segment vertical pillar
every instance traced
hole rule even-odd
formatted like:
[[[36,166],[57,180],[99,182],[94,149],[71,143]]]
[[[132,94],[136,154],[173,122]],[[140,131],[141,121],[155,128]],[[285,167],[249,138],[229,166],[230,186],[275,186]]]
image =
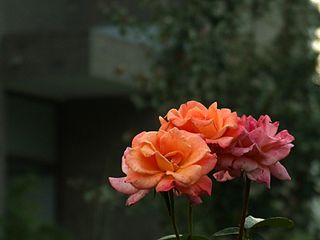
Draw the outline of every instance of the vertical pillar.
[[[4,96],[3,85],[3,81],[1,78],[1,73],[0,75],[0,219],[5,219],[4,215],[5,213],[4,208],[5,210],[5,200],[6,188],[5,190],[6,182],[6,169],[5,150],[5,144],[4,129],[5,131],[4,122]],[[1,225],[0,227],[0,239],[2,239],[3,235],[3,230]]]
[[[5,146],[4,141],[5,143],[4,129],[5,131],[4,122],[4,96],[3,79],[2,66],[0,66],[0,218],[4,220],[4,208],[5,200],[6,172],[5,167],[6,169],[5,152]],[[0,0],[0,52],[1,50],[3,37],[6,31],[5,27],[5,6],[6,8],[5,1],[7,0]],[[3,234],[3,229],[0,228],[0,237],[2,240]]]
[[[5,15],[6,17],[5,12],[6,14],[5,9],[5,0],[0,0],[0,43],[2,39],[2,37],[4,34],[6,29],[5,28]]]

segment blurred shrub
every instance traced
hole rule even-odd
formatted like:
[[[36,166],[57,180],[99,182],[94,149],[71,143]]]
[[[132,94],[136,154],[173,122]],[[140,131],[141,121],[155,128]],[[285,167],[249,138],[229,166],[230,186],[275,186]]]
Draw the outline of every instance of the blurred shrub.
[[[55,224],[47,222],[39,216],[39,208],[38,201],[36,201],[34,193],[38,186],[40,180],[35,174],[23,174],[13,178],[8,187],[7,208],[6,218],[1,220],[1,224],[4,230],[4,234],[5,240],[68,240],[70,239],[67,233]]]

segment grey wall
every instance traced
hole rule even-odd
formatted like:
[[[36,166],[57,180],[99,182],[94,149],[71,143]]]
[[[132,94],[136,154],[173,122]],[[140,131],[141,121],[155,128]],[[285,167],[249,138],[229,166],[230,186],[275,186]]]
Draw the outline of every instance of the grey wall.
[[[31,159],[34,161],[46,163],[54,163],[57,157],[56,142],[57,141],[56,136],[57,129],[56,128],[56,108],[54,103],[37,100],[20,96],[7,94],[6,97],[6,116],[7,120],[6,133],[6,151],[8,156],[21,158],[21,162],[25,159]]]
[[[73,1],[67,0],[52,1],[50,0],[31,0],[27,1],[13,0],[2,0],[3,4],[2,8],[4,12],[2,15],[7,25],[6,34],[12,34],[34,32],[64,31],[69,30],[82,30],[87,29],[89,23],[88,19],[89,15],[89,9],[90,1],[82,0]]]
[[[153,239],[159,235],[159,219],[155,216],[159,215],[158,209],[144,208],[144,204],[155,204],[148,199],[132,208],[124,207],[125,198],[107,185],[106,180],[108,176],[121,176],[121,158],[124,150],[135,134],[144,130],[151,130],[158,127],[157,115],[147,111],[141,112],[136,110],[129,100],[118,98],[112,99],[70,101],[64,104],[61,115],[62,131],[61,130],[62,180],[61,205],[62,209],[62,222],[65,227],[72,232],[76,239],[80,240],[103,239],[117,240],[132,239]],[[109,201],[99,206],[99,202],[87,203],[84,199],[84,192],[93,188],[101,188],[112,192]],[[135,211],[140,207],[142,211]]]

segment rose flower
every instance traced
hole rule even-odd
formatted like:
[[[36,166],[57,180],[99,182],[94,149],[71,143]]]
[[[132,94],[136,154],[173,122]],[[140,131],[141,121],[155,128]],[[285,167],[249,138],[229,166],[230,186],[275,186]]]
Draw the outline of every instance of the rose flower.
[[[211,154],[209,148],[204,140],[200,136],[175,128],[166,131],[160,130],[159,132],[153,131],[140,133],[133,139],[131,148],[127,148],[122,159],[122,170],[126,175],[126,177],[118,178],[109,178],[111,185],[118,191],[129,195],[126,204],[131,205],[135,203],[145,196],[153,187],[158,192],[165,192],[174,189],[177,195],[186,194],[193,204],[201,203],[200,195],[204,194],[211,195],[212,182],[210,178],[206,175],[215,167],[217,159],[215,154]]]
[[[289,154],[290,150],[293,146],[291,143],[295,138],[285,130],[277,133],[279,124],[278,122],[272,123],[269,116],[265,115],[256,120],[251,116],[247,117],[242,115],[241,121],[244,129],[238,139],[232,145],[225,149],[221,149],[218,154],[218,166],[219,171],[214,174],[214,177],[219,181],[223,181],[230,180],[241,175],[243,171],[249,179],[256,182],[265,184],[270,189],[270,174],[281,180],[292,180],[284,166],[279,161],[285,158]]]
[[[160,117],[161,127],[160,129],[165,130],[175,127],[179,129],[185,130],[189,132],[201,134],[200,135],[204,138],[208,144],[218,144],[219,146],[224,148],[230,145],[234,139],[239,135],[241,130],[238,126],[239,119],[236,113],[227,108],[218,109],[216,102],[211,105],[208,109],[200,103],[196,101],[189,101],[186,103],[181,105],[179,109],[170,109],[165,118]]]

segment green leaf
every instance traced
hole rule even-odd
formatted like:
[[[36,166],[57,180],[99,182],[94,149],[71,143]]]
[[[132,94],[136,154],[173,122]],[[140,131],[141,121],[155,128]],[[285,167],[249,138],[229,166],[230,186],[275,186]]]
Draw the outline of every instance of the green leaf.
[[[252,216],[247,216],[249,217],[246,217],[244,226],[246,229],[250,229],[251,228],[258,223],[264,221],[264,219],[262,218],[256,218]]]
[[[248,239],[253,240],[264,240],[264,239],[259,233],[253,232],[255,233],[250,234],[250,238]]]
[[[229,227],[224,229],[223,229],[213,234],[212,237],[219,237],[233,235],[238,235],[239,233],[239,227]]]
[[[291,220],[287,218],[283,217],[273,217],[265,219],[260,218],[256,218],[252,216],[248,216],[245,221],[245,228],[248,229],[253,229],[267,227],[275,228],[278,227],[286,228],[290,228],[294,226],[294,222]]]
[[[284,228],[291,228],[294,226],[294,222],[291,220],[287,218],[283,217],[273,217],[264,220],[254,225],[252,228],[259,228],[268,227],[275,228],[279,227]]]
[[[157,240],[176,240],[176,237],[173,233],[172,235],[168,235],[160,238]],[[204,236],[197,235],[193,235],[195,236],[192,236],[192,240],[210,240],[210,239]],[[180,240],[189,240],[188,237],[190,235],[186,234],[184,235],[180,234],[179,237],[180,235]]]
[[[175,240],[176,238],[176,237],[173,233],[172,235],[168,235],[160,238],[157,240]],[[178,236],[183,237],[183,235],[181,234]]]

